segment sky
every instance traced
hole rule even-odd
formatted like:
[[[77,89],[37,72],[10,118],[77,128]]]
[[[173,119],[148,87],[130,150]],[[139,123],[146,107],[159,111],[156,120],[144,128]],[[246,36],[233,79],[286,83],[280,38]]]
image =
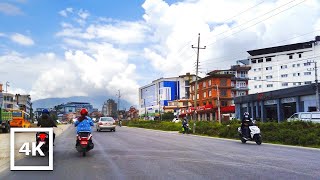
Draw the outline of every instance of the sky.
[[[138,104],[138,88],[151,82],[161,77],[170,77],[184,74],[188,72],[195,73],[196,51],[191,45],[197,46],[197,39],[200,32],[200,47],[206,46],[206,49],[200,50],[200,76],[204,76],[209,71],[228,68],[239,60],[246,59],[249,55],[246,51],[261,48],[313,40],[316,35],[320,35],[320,0],[314,0],[167,0],[66,0],[62,1],[46,0],[0,0],[0,83],[4,84],[8,81],[10,85],[9,93],[31,94],[32,100],[54,97],[87,96],[102,95],[116,95],[120,89],[122,97],[134,105]]]

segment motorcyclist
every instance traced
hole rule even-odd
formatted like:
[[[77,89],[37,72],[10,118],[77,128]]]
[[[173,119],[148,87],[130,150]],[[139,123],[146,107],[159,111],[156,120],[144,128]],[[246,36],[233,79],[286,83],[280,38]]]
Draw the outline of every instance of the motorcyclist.
[[[87,109],[84,108],[80,110],[80,115],[82,115],[78,118],[77,119],[74,124],[77,128],[76,132],[77,132],[78,135],[79,133],[80,132],[87,132],[91,133],[92,132],[91,130],[91,126],[94,126],[94,124],[92,120],[88,115],[88,113]],[[78,138],[76,141],[76,147],[79,143]],[[93,144],[92,142],[89,143]]]
[[[38,120],[37,126],[40,127],[38,126],[43,127],[57,127],[56,122],[50,117],[50,113],[49,113],[48,109],[43,109],[42,112],[42,114]],[[55,134],[53,131],[53,144],[55,140]]]
[[[242,133],[244,137],[244,138],[248,139],[249,138],[249,134],[250,132],[249,125],[250,127],[253,123],[248,112],[245,112],[242,119],[241,130],[242,128]]]
[[[182,122],[182,126],[184,130],[183,134],[186,132],[188,132],[188,122],[186,117],[184,117]]]

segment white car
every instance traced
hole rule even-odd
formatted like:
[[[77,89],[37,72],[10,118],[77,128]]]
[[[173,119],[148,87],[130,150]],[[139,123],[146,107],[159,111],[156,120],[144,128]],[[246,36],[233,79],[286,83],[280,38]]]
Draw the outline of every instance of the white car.
[[[175,118],[171,121],[177,123],[181,122],[182,121],[178,119],[180,118]]]
[[[114,131],[115,133],[116,129],[116,124],[115,120],[111,117],[100,117],[96,125],[96,129],[99,133],[102,130],[107,130]]]

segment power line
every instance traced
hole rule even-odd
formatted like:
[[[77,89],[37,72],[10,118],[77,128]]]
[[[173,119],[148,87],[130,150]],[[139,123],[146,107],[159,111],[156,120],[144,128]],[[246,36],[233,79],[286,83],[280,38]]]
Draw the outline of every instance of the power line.
[[[269,11],[261,15],[254,18],[243,23],[228,30],[223,32],[216,35],[214,35],[214,37],[224,34],[232,30],[240,27],[259,18],[264,16],[278,9],[280,9],[280,8],[285,6],[295,1],[298,1],[296,0],[291,0],[291,1],[280,6],[271,10],[272,11]]]
[[[236,32],[224,37],[224,38],[217,40],[214,42],[208,45],[209,46],[214,44],[233,35],[241,32],[260,23],[277,15],[294,7],[297,6],[307,0],[304,0],[300,2],[292,6],[291,6],[288,8],[281,11],[266,18],[252,25],[242,29],[238,31],[236,31]]]

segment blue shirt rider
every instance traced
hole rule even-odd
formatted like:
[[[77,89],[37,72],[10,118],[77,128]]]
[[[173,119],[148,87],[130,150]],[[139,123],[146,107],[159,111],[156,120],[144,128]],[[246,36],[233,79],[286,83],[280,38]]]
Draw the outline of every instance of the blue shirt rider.
[[[77,129],[77,134],[79,134],[79,132],[90,132],[91,134],[91,126],[94,126],[94,124],[92,120],[89,116],[86,115],[88,115],[88,111],[85,109],[81,109],[80,113],[81,115],[74,124]]]

